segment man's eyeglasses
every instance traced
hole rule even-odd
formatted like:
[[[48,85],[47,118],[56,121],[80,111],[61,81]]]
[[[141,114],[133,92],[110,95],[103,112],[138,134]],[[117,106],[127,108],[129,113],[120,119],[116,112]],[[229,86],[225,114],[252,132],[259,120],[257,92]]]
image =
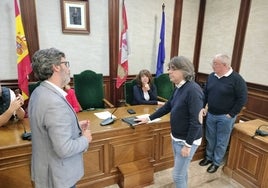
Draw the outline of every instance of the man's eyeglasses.
[[[60,63],[61,64],[65,64],[65,66],[69,68],[70,66],[70,65],[69,61],[65,61]]]

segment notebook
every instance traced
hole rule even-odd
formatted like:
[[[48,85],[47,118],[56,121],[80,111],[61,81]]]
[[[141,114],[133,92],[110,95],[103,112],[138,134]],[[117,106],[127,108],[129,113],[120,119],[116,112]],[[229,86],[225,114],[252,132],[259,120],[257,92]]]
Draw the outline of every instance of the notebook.
[[[132,116],[124,118],[122,118],[122,122],[123,121],[129,124],[132,128],[140,123],[138,122],[140,121],[134,121],[135,119],[140,118],[145,118],[149,116],[149,114],[145,114],[137,116]],[[151,123],[156,122],[162,120],[159,118],[157,118],[153,120],[148,122],[149,123]]]
[[[122,122],[123,121],[127,123],[132,126],[134,126],[138,124],[140,122],[138,121],[133,121],[138,118],[136,117],[138,116],[132,116],[130,117],[122,118]]]

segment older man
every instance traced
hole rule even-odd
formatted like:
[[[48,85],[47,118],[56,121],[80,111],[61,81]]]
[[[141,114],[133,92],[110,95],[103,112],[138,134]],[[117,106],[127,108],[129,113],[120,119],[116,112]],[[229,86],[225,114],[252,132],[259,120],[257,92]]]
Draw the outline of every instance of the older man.
[[[204,91],[205,95],[205,100],[204,105],[208,106],[207,110],[203,109],[203,114],[207,115],[206,122],[206,133],[205,133],[207,142],[206,151],[206,156],[199,164],[202,166],[211,165],[207,168],[207,172],[212,173],[216,172],[219,166],[222,164],[226,151],[234,124],[237,115],[245,104],[247,100],[247,88],[246,83],[242,77],[236,72],[231,68],[231,63],[230,59],[227,55],[221,54],[217,54],[214,58],[212,62],[212,67],[214,72],[209,75],[207,81],[206,86]]]

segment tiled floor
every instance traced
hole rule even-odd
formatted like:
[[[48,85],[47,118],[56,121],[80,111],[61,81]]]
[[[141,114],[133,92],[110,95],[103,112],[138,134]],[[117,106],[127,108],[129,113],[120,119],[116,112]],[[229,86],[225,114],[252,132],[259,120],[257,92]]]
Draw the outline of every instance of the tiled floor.
[[[216,188],[214,187],[221,188],[242,188],[244,187],[232,179],[228,178],[222,171],[222,166],[220,167],[216,173],[211,174],[206,172],[207,167],[202,167],[198,165],[199,161],[195,161],[191,163],[189,172],[188,187],[191,188]],[[147,188],[175,188],[172,178],[172,168],[169,169],[158,172],[157,171],[154,175],[154,184],[149,186],[144,187]],[[118,188],[120,187],[117,184],[106,187],[107,188]]]

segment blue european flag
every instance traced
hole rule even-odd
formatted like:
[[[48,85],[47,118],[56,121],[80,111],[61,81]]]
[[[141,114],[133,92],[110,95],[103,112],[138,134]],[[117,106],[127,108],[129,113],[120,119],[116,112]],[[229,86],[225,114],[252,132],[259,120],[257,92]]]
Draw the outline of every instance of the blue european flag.
[[[164,4],[162,7],[162,19],[160,35],[160,41],[158,49],[157,65],[156,70],[156,77],[162,74],[163,72],[163,66],[165,58],[165,19]]]

